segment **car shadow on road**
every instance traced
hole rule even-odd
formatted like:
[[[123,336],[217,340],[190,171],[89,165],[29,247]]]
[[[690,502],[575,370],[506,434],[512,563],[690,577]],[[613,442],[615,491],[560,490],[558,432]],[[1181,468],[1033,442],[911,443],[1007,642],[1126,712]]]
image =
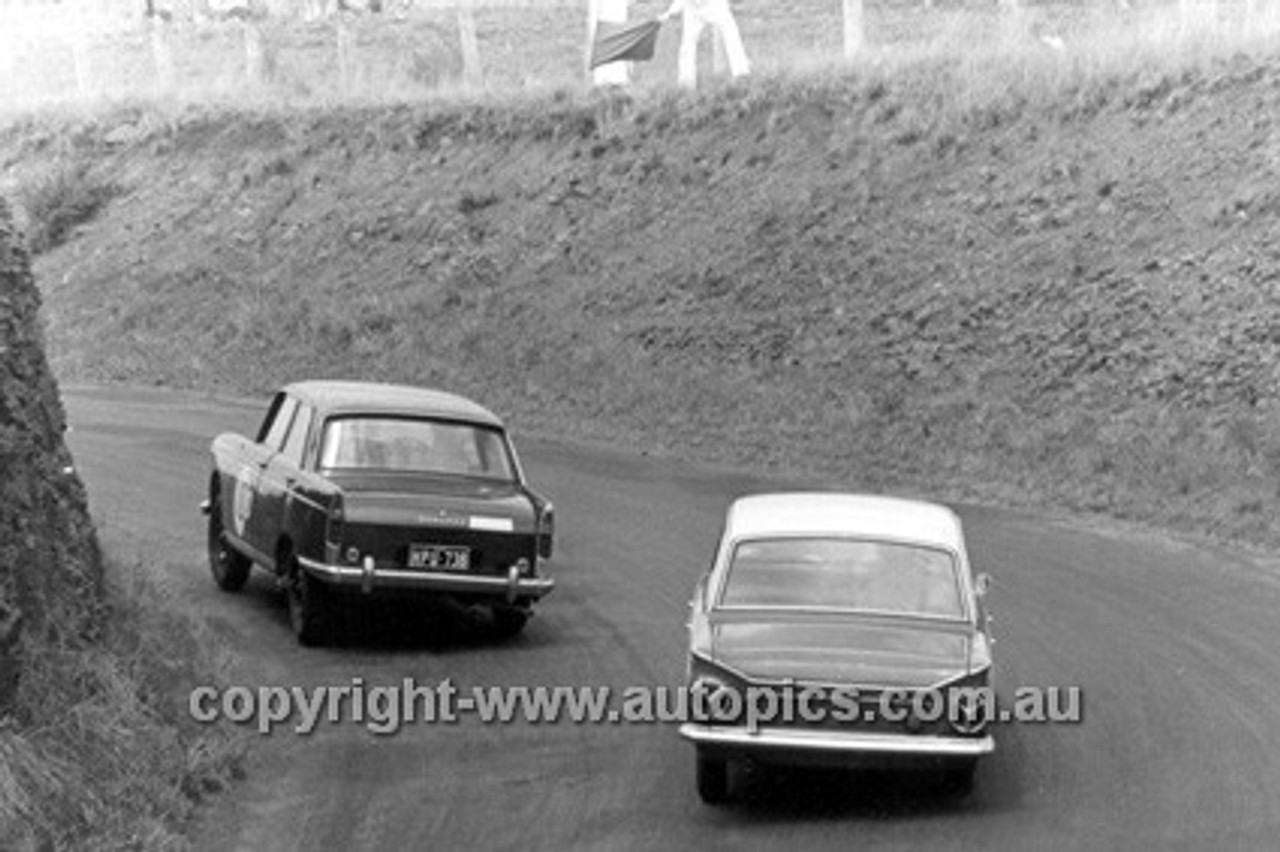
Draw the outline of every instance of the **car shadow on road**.
[[[503,637],[497,634],[488,612],[478,608],[465,608],[444,600],[425,598],[411,600],[365,599],[355,596],[340,600],[333,610],[333,625],[324,644],[324,650],[405,651],[440,653],[460,652],[504,646],[535,647],[543,643],[536,628],[536,617],[524,633],[512,637]],[[282,640],[291,640],[288,604],[285,593],[272,582],[257,578],[245,590],[244,599],[252,605],[262,619],[278,626]]]
[[[994,731],[998,745],[995,753],[981,760],[971,791],[963,793],[947,789],[941,777],[932,771],[831,769],[827,768],[770,766],[736,767],[732,780],[734,795],[732,803],[723,809],[735,820],[763,825],[820,820],[915,821],[922,819],[981,819],[1021,809],[1029,789],[1041,796],[1053,796],[1052,773],[1036,767],[1036,762],[1048,760],[1053,750],[1042,742],[1038,749],[1031,748],[1036,731],[1007,726]]]
[[[446,601],[426,600],[406,602],[355,599],[343,603],[337,631],[330,641],[332,647],[366,650],[410,650],[443,653],[509,645],[523,645],[532,639],[532,635],[498,636],[488,611],[464,608]]]
[[[982,809],[985,796],[978,781],[979,789],[969,793],[958,793],[948,789],[930,772],[769,767],[741,770],[735,779],[736,791],[732,809],[738,818],[759,822],[810,821],[814,819],[889,819],[949,816]]]

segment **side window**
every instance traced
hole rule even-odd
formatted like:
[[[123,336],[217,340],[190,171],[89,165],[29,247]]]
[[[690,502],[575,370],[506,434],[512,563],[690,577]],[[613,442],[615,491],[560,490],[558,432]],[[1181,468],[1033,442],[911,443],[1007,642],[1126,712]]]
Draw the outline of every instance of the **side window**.
[[[293,424],[281,452],[282,456],[294,465],[301,467],[312,419],[312,411],[310,407],[300,403]]]
[[[262,442],[271,450],[278,450],[282,447],[290,425],[298,405],[297,401],[292,398],[286,397],[278,409],[265,438]]]

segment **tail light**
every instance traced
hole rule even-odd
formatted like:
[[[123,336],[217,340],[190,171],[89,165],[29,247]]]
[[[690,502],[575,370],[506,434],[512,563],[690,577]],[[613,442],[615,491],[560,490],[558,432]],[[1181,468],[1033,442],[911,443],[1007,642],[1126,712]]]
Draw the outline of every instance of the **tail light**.
[[[998,718],[995,693],[991,685],[989,668],[952,683],[946,690],[947,719],[951,727],[956,733],[967,736],[975,736],[983,733],[990,723]]]
[[[537,534],[537,550],[539,558],[548,559],[552,556],[553,550],[554,526],[554,505],[548,502],[543,507],[538,517]]]
[[[327,561],[331,563],[337,563],[340,556],[345,524],[345,515],[342,494],[335,494],[331,500],[325,526],[325,537]]]

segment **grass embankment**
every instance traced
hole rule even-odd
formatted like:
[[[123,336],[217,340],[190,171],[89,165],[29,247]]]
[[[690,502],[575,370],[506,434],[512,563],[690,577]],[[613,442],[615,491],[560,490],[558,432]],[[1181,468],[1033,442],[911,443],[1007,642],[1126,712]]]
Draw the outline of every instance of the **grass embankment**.
[[[198,624],[148,588],[144,573],[105,568],[83,489],[63,440],[65,418],[42,345],[38,296],[27,253],[0,198],[0,849],[170,849],[180,846],[182,825],[196,801],[226,782],[237,766],[236,742],[219,729],[200,729],[184,716],[186,692],[197,683],[215,681],[214,647]],[[56,203],[28,205],[43,218],[48,244],[93,211],[80,203],[82,180],[42,184],[41,197]]]
[[[1276,419],[1280,260],[1274,246],[1280,143],[1270,118],[1280,107],[1280,78],[1261,43],[1228,60],[1206,40],[1163,54],[1158,44],[1096,41],[1068,52],[936,54],[798,78],[766,77],[693,97],[651,91],[628,103],[552,95],[543,100],[316,111],[115,109],[87,121],[39,117],[12,125],[0,142],[19,175],[59,156],[119,191],[93,224],[41,259],[56,368],[67,378],[255,390],[304,376],[351,376],[444,385],[484,400],[524,429],[699,459],[816,475],[837,484],[1096,511],[1257,542],[1275,543],[1280,434]]]
[[[94,620],[103,625],[98,633],[53,643],[37,638],[26,642],[20,689],[10,715],[0,723],[0,844],[5,849],[170,850],[185,848],[184,829],[196,806],[240,775],[243,742],[225,730],[198,725],[186,716],[187,696],[194,685],[219,681],[218,643],[201,624],[147,581],[144,567],[108,566],[109,576],[128,579],[110,590]]]

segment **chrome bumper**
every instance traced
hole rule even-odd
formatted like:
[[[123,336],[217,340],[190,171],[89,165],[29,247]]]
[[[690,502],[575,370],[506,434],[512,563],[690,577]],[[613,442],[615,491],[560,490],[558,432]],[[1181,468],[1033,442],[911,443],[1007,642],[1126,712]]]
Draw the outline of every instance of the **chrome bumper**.
[[[322,581],[335,585],[358,587],[367,594],[376,589],[397,589],[447,593],[492,595],[510,603],[520,598],[540,598],[554,590],[555,582],[549,577],[522,577],[514,565],[505,576],[487,576],[456,573],[377,568],[369,556],[360,566],[330,564],[299,557],[299,565]]]
[[[980,738],[946,737],[930,735],[889,734],[823,731],[791,728],[763,727],[752,730],[746,728],[711,726],[687,722],[679,728],[680,735],[698,745],[722,747],[728,750],[759,751],[772,750],[857,755],[888,755],[926,758],[975,757],[994,751],[994,739],[989,735]]]

